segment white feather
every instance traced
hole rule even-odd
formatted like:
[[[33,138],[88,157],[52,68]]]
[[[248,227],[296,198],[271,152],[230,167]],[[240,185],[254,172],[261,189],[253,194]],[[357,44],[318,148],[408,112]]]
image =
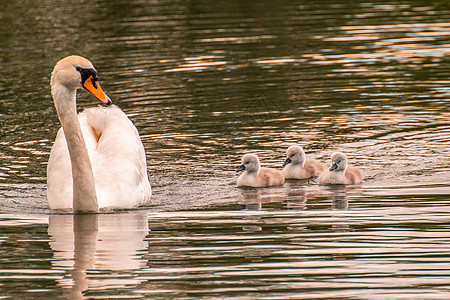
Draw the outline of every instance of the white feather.
[[[132,123],[121,109],[114,105],[110,107],[98,107],[88,109],[78,115],[82,133],[85,141],[93,171],[98,204],[99,208],[109,207],[122,208],[134,208],[138,206],[147,204],[150,200],[151,194],[151,188],[148,178],[145,151],[136,127]],[[51,209],[67,209],[73,207],[73,183],[70,156],[62,127],[58,132],[54,145],[51,151],[48,167],[48,201]]]

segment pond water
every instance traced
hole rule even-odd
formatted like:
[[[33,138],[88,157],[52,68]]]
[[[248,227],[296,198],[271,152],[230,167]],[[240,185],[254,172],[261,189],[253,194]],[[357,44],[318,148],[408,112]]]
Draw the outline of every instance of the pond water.
[[[373,299],[450,298],[450,100],[450,6],[447,1],[296,1],[142,1],[21,1],[4,2],[0,17],[0,298],[127,298],[205,298],[268,299],[295,298],[368,298]],[[96,215],[58,215],[48,210],[46,199],[46,164],[59,124],[50,94],[49,78],[56,61],[74,53],[90,59],[97,69],[103,89],[137,126],[146,149],[149,176],[154,192],[152,206],[139,210]],[[337,150],[347,153],[350,162],[362,169],[367,177],[361,186],[327,187],[318,185],[316,180],[290,181],[280,188],[236,189],[236,170],[244,153],[258,153],[263,166],[281,168],[286,148],[295,142],[303,146],[307,154],[329,164],[329,155]],[[97,105],[96,99],[82,91],[77,92],[79,110]]]

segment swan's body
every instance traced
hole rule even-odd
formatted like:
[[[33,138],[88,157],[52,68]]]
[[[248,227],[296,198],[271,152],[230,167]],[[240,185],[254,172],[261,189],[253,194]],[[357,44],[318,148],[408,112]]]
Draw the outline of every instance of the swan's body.
[[[51,209],[72,209],[76,212],[98,212],[100,208],[134,208],[149,202],[151,195],[151,188],[148,178],[145,151],[136,128],[124,113],[117,106],[89,108],[77,116],[76,109],[76,89],[82,87],[87,89],[106,104],[110,104],[110,100],[101,90],[96,77],[96,72],[91,63],[85,59],[77,56],[72,56],[59,61],[52,74],[51,84],[54,101],[62,127],[58,132],[54,145],[51,151],[47,171],[47,192],[48,202]],[[88,80],[92,80],[92,84],[88,84]]]
[[[332,165],[329,170],[327,170],[319,176],[318,180],[319,184],[359,184],[363,181],[364,177],[362,171],[358,168],[348,164],[347,158],[345,154],[340,152],[336,152],[331,155]]]
[[[294,145],[288,148],[286,152],[287,157],[283,165],[284,167],[282,171],[286,179],[305,179],[318,176],[326,169],[324,165],[320,162],[315,159],[311,158],[307,158],[303,149],[300,146]]]
[[[285,180],[283,175],[281,171],[274,169],[270,168],[260,167],[259,159],[256,155],[252,154],[245,154],[242,158],[241,165],[236,172],[243,171],[245,172],[239,176],[237,180],[237,186],[240,187],[248,186],[249,187],[261,187],[278,186],[283,185]]]

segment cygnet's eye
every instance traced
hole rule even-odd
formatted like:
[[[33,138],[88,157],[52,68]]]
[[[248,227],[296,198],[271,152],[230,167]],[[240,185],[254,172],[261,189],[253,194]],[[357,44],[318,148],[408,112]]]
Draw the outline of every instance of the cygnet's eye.
[[[296,154],[291,154],[290,157],[294,157],[295,155]]]
[[[337,162],[339,165],[342,161],[343,160],[338,160]]]
[[[251,162],[247,161],[246,164],[249,164]]]

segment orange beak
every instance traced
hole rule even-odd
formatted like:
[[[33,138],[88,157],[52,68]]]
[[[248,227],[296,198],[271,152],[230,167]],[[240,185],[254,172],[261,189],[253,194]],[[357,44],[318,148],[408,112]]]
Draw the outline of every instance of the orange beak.
[[[97,80],[96,82],[91,75],[85,82],[84,81],[83,87],[96,97],[98,99],[107,105],[110,105],[112,102],[110,98],[104,93],[99,84]]]

